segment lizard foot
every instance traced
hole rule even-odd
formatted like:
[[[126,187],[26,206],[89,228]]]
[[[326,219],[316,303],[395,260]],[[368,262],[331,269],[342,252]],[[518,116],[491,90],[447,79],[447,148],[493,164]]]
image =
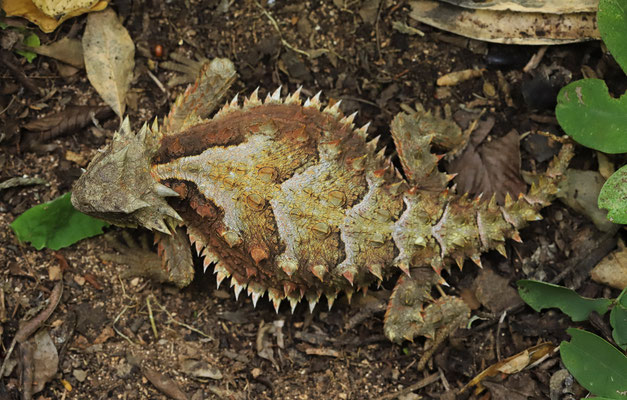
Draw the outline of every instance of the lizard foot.
[[[439,282],[440,278],[431,268],[417,268],[410,271],[410,276],[404,275],[400,277],[389,301],[385,317],[384,331],[386,336],[393,342],[399,343],[406,339],[411,341],[417,336],[424,336],[428,338],[431,346],[423,355],[418,366],[421,370],[438,346],[456,329],[465,325],[470,315],[470,309],[461,299],[453,296],[445,296],[435,299],[431,295],[431,288]]]
[[[129,232],[125,230],[121,233],[124,243],[120,242],[112,236],[105,236],[112,246],[120,254],[104,254],[100,256],[101,259],[128,265],[130,268],[122,276],[126,278],[138,276],[148,278],[160,282],[172,283],[181,288],[187,286],[193,278],[194,273],[192,256],[189,247],[189,243],[183,231],[179,228],[172,236],[159,233],[155,233],[155,243],[157,247],[157,252],[152,251],[146,235],[140,235],[140,244],[133,238]]]

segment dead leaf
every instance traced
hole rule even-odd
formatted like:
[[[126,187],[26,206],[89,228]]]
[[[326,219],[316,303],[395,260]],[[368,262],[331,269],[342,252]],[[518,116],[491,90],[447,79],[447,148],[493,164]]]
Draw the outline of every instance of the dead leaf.
[[[78,39],[63,38],[48,45],[42,45],[38,47],[31,48],[32,51],[38,54],[53,58],[78,68],[84,68],[84,62],[82,44]]]
[[[502,204],[507,192],[514,198],[526,190],[526,185],[520,175],[519,135],[514,129],[506,135],[495,140],[477,145],[473,143],[472,138],[468,146],[459,157],[452,161],[448,170],[458,174],[455,178],[459,193],[469,193],[475,195],[483,194],[483,199],[490,199],[495,193],[497,202]]]
[[[125,108],[125,98],[133,76],[135,47],[129,33],[121,23],[113,10],[107,10],[89,15],[82,42],[88,79],[103,99],[121,119]]]
[[[65,15],[77,9],[88,9],[94,6],[99,0],[33,0],[33,2],[37,8],[47,15],[54,18]]]
[[[600,35],[597,28],[595,12],[586,12],[563,14],[552,14],[535,12],[494,11],[486,9],[469,9],[438,1],[428,0],[416,0],[410,2],[412,9],[409,16],[418,21],[437,28],[467,37],[490,42],[510,44],[543,45],[568,43],[599,39]]]
[[[584,215],[590,219],[598,229],[604,232],[610,232],[618,226],[607,219],[607,211],[603,210],[598,207],[598,196],[605,181],[598,171],[569,169],[565,173],[565,178],[558,186],[558,196],[561,201],[579,213]]]
[[[485,378],[496,375],[500,373],[510,374],[519,372],[527,366],[535,362],[551,352],[556,348],[552,343],[542,343],[531,347],[517,354],[500,361],[490,366],[476,376],[465,386],[460,390],[462,392],[475,385],[480,385]],[[477,388],[480,389],[481,385]]]
[[[373,25],[375,24],[378,13],[380,2],[382,0],[365,0],[362,6],[358,12],[363,21],[366,23]]]
[[[53,130],[61,132],[72,130],[77,130],[84,127],[88,124],[92,122],[92,116],[98,119],[103,117],[108,107],[98,106],[68,106],[65,110],[37,119],[28,122],[22,127],[30,131],[44,131]]]
[[[468,69],[460,71],[455,71],[444,75],[438,78],[436,82],[437,86],[454,86],[460,83],[474,78],[481,77],[484,71],[482,68],[481,70],[475,69]]]
[[[57,350],[47,330],[43,328],[28,341],[34,346],[33,359],[34,370],[33,389],[33,393],[37,393],[43,389],[46,383],[50,381],[57,373],[59,360]]]
[[[184,373],[191,376],[198,378],[207,378],[217,380],[224,378],[221,372],[217,367],[211,365],[203,360],[186,359],[181,362],[181,368]]]
[[[598,5],[598,0],[552,0],[548,1],[526,0],[487,0],[483,1],[471,0],[442,0],[446,2],[460,7],[474,9],[507,10],[521,12],[535,12],[559,14],[563,14],[579,12],[596,12]]]
[[[108,4],[107,0],[96,1],[89,7],[69,7],[66,5],[74,3],[70,1],[65,2],[68,12],[57,19],[47,14],[37,7],[32,0],[3,0],[0,5],[8,17],[13,16],[22,17],[38,25],[41,30],[46,33],[53,32],[61,23],[70,18],[89,12],[100,11],[106,8]]]
[[[485,268],[480,271],[478,276],[473,283],[474,293],[477,300],[493,313],[500,313],[509,308],[522,303],[521,299],[514,288],[509,285],[509,280],[500,276],[489,268]]]
[[[627,249],[622,241],[619,241],[618,248],[600,261],[590,274],[592,279],[597,282],[605,284],[621,290],[625,289],[627,286]]]

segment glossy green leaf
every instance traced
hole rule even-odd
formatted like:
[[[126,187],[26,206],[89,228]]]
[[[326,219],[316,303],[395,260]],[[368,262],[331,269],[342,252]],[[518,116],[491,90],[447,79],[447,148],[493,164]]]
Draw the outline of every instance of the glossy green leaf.
[[[605,183],[599,194],[598,203],[599,208],[608,209],[608,219],[613,222],[623,224],[627,224],[627,164],[610,176],[610,177]]]
[[[627,74],[627,3],[623,0],[600,0],[598,9],[597,18],[598,26],[602,39],[615,59]]]
[[[623,350],[627,350],[627,287],[617,299],[615,306],[612,309],[610,313],[610,323],[613,329],[612,335],[614,340]]]
[[[38,250],[45,247],[55,250],[68,246],[82,239],[101,234],[104,227],[109,225],[105,222],[83,214],[73,208],[70,201],[71,193],[66,193],[53,201],[35,206],[31,208],[15,219],[11,226],[20,241],[29,242]]]
[[[566,331],[572,336],[570,342],[563,341],[560,345],[560,352],[562,360],[568,370],[582,386],[594,394],[612,399],[627,400],[627,357],[616,348],[600,337],[592,333],[578,329],[571,328]]]
[[[607,153],[614,154],[627,152],[627,95],[616,98],[611,97],[604,81],[597,79],[585,79],[571,83],[560,90],[557,101],[556,116],[563,130],[581,145]]]
[[[546,308],[558,308],[567,315],[574,321],[582,321],[588,319],[589,314],[594,311],[602,315],[607,312],[612,303],[611,299],[594,299],[582,297],[572,290],[565,287],[544,282],[529,280],[520,280],[517,282],[518,288],[518,292],[522,299],[536,311],[538,312]]]

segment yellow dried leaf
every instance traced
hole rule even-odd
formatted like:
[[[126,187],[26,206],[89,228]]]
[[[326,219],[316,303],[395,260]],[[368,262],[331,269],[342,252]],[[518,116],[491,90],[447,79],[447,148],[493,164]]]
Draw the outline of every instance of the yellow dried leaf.
[[[123,116],[126,104],[125,99],[133,76],[134,64],[134,44],[127,30],[120,22],[112,8],[98,13],[89,14],[82,41],[85,64],[88,79],[98,93],[120,118]]]
[[[62,15],[57,19],[47,14],[35,5],[32,0],[5,0],[1,2],[1,6],[8,17],[22,17],[39,26],[42,31],[46,33],[52,32],[62,23],[69,18],[80,15],[84,13],[103,10],[108,4],[108,0],[90,1],[91,5],[88,7],[82,7],[71,9],[67,8],[68,12]]]
[[[462,388],[461,393],[473,386],[477,386],[478,391],[483,390],[481,383],[485,378],[497,375],[498,373],[513,374],[519,372],[529,365],[537,361],[543,357],[551,353],[556,347],[550,343],[546,342],[531,347],[517,354],[496,363],[490,366],[473,378],[467,385]]]
[[[66,15],[80,9],[88,9],[98,3],[98,0],[32,0],[36,7],[42,11],[45,14],[51,17],[56,18]]]

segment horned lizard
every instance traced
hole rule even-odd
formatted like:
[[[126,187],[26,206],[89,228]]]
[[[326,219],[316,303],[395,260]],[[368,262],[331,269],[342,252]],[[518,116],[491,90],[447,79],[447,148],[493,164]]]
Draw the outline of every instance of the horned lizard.
[[[145,124],[136,135],[125,118],[109,146],[96,156],[74,187],[72,202],[77,209],[121,226],[140,226],[156,231],[160,264],[147,272],[182,287],[191,282],[194,272],[190,242],[203,258],[205,270],[212,264],[219,284],[228,277],[237,297],[245,289],[255,304],[266,293],[277,310],[285,298],[293,308],[304,298],[313,309],[324,294],[330,307],[341,291],[348,295],[376,284],[396,273],[400,275],[386,310],[384,332],[394,343],[421,335],[430,337],[446,325],[467,319],[470,309],[458,298],[442,293],[435,299],[430,291],[444,282],[440,272],[469,258],[479,265],[481,253],[494,248],[505,256],[505,239],[521,240],[517,231],[529,221],[540,220],[539,210],[551,201],[573,151],[567,143],[527,193],[498,205],[495,200],[456,194],[449,183],[452,176],[438,170],[438,162],[444,155],[431,154],[432,144],[451,153],[465,147],[467,136],[454,122],[425,111],[422,107],[396,115],[391,124],[391,132],[402,169],[402,176],[377,145],[377,138],[367,141],[368,127],[354,128],[354,115],[344,116],[337,103],[322,108],[320,94],[301,102],[300,89],[282,99],[279,89],[262,101],[255,90],[241,105],[237,96],[206,120],[236,77],[232,62],[220,58],[204,65],[195,84],[178,97],[164,123]]]

